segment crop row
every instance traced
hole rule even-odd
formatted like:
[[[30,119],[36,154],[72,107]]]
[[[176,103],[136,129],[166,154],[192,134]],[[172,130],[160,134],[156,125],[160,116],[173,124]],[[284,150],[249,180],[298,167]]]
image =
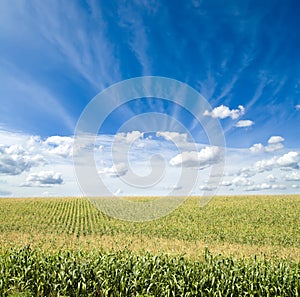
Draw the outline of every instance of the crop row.
[[[177,239],[187,241],[200,241],[208,243],[224,242],[232,244],[268,245],[272,246],[295,247],[300,247],[300,223],[299,219],[300,207],[300,196],[251,196],[247,197],[217,197],[213,201],[203,208],[199,207],[198,200],[194,198],[189,199],[171,214],[158,220],[138,223],[132,222],[127,222],[111,218],[101,212],[87,199],[74,198],[40,199],[0,199],[0,234],[10,235],[16,232],[24,234],[40,234],[53,236],[57,235],[94,236],[112,236],[120,234],[135,237],[141,235],[153,238]]]
[[[212,256],[206,249],[205,256],[201,261],[193,262],[179,256],[173,257],[166,255],[154,255],[147,253],[137,255],[127,251],[114,253],[61,251],[54,253],[46,253],[39,250],[32,250],[29,246],[19,250],[10,250],[0,254],[0,296],[300,296],[300,264],[283,260],[275,262],[261,259],[242,259],[226,258],[219,256]]]

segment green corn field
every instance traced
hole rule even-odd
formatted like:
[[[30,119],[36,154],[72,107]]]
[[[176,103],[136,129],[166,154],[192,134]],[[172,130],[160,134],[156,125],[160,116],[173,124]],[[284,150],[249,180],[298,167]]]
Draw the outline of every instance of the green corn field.
[[[0,199],[0,296],[300,296],[300,196],[294,195],[288,196],[263,196],[217,197],[204,208],[199,208],[199,199],[191,198],[169,215],[154,221],[138,223],[121,221],[107,216],[99,211],[88,199],[78,198],[52,198]]]
[[[214,257],[206,251],[203,261],[189,261],[180,256],[154,255],[147,253],[139,256],[127,251],[115,253],[91,253],[63,251],[52,254],[46,254],[40,251],[32,251],[29,247],[19,250],[12,250],[0,255],[0,291],[4,297],[22,292],[23,296],[299,296],[300,290],[300,264],[285,261],[275,262],[254,259],[250,260]]]

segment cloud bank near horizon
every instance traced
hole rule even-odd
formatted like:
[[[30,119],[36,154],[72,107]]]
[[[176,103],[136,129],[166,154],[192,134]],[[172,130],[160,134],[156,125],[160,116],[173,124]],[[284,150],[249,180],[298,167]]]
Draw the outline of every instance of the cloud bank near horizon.
[[[199,171],[200,178],[193,193],[195,195],[200,195],[205,191],[215,190],[216,186],[207,185],[207,176],[212,165],[220,162],[220,148],[201,144],[197,144],[197,151],[184,150],[179,153],[173,141],[188,145],[188,141],[185,135],[171,131],[157,131],[152,138],[140,131],[133,131],[126,133],[122,132],[116,135],[97,135],[94,153],[99,176],[104,179],[112,194],[121,195],[136,195],[133,189],[115,180],[127,175],[129,169],[124,162],[113,162],[111,151],[114,140],[119,143],[130,144],[130,149],[128,153],[129,167],[138,174],[151,170],[149,160],[153,154],[158,154],[165,158],[167,168],[173,175],[162,183],[153,195],[164,195],[171,190],[184,190],[184,183],[179,185],[176,182],[176,174],[180,172],[182,166],[190,169]],[[38,136],[17,134],[1,131],[1,135],[6,141],[0,147],[0,196],[5,197],[28,196],[72,196],[85,195],[80,190],[77,184],[73,169],[72,151],[73,137],[51,136],[44,139]],[[247,149],[240,149],[226,148],[226,166],[223,179],[218,186],[218,194],[245,194],[250,192],[261,193],[300,193],[300,177],[299,173],[300,151],[289,150],[282,145],[284,140],[281,136],[275,135],[269,138],[266,146],[259,147],[255,145]]]

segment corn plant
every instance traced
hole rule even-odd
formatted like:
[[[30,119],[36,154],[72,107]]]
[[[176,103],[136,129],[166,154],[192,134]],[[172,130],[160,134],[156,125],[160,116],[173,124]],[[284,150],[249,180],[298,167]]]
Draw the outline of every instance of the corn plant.
[[[154,296],[300,296],[300,263],[282,260],[278,261],[272,261],[264,259],[243,259],[227,258],[219,256],[213,256],[206,250],[204,257],[201,261],[190,261],[181,256],[172,257],[165,254],[155,255],[148,253],[138,255],[126,250],[122,252],[112,253],[73,251],[62,250],[55,253],[51,253],[39,250],[34,250],[27,246],[19,250],[13,249],[0,254],[0,296]]]

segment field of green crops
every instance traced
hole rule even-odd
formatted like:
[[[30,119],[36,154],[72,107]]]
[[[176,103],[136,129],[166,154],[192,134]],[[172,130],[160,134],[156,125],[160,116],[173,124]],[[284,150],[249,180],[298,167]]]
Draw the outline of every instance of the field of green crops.
[[[54,254],[50,254],[34,251],[27,247],[21,250],[5,253],[0,256],[0,292],[5,296],[300,296],[300,264],[286,261],[274,262],[263,260],[246,260],[218,257],[206,252],[203,261],[190,261],[180,256],[154,255],[147,253],[140,255],[136,255],[131,252],[125,251],[116,253],[86,252],[58,252]]]
[[[127,222],[111,218],[103,214],[90,203],[88,199],[76,198],[62,198],[0,199],[0,296],[300,296],[300,196],[293,196],[263,196],[217,197],[204,208],[199,208],[198,199],[190,198],[182,206],[166,217],[154,221],[141,223]]]

